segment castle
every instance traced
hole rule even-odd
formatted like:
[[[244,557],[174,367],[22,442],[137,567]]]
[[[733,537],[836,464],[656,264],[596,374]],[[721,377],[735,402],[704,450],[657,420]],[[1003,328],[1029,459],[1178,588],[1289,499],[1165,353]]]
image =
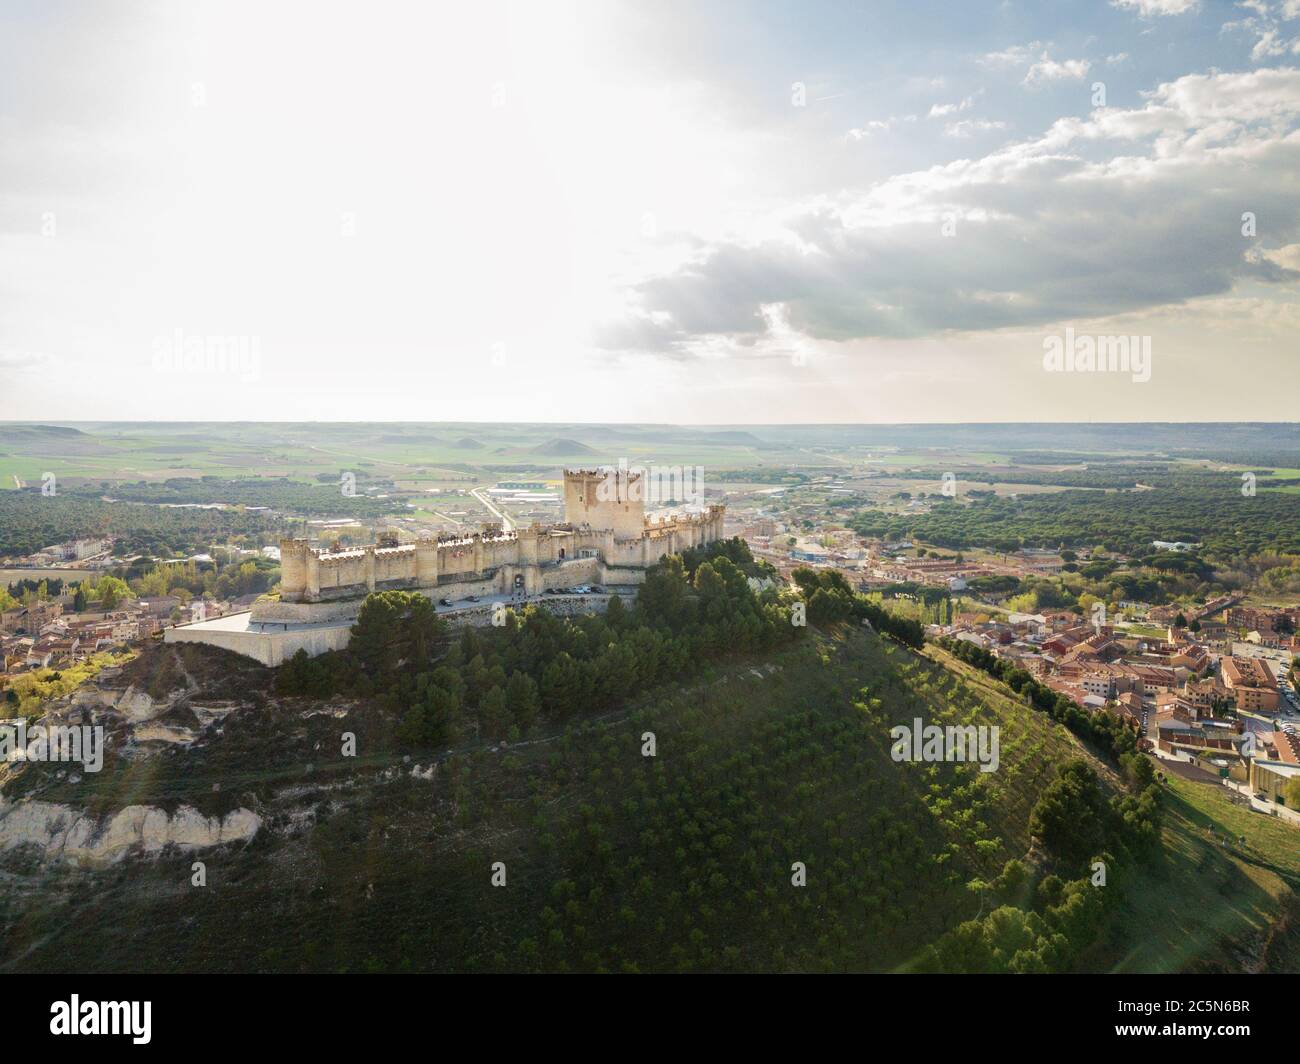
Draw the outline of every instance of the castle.
[[[633,585],[643,581],[645,570],[667,555],[723,539],[724,505],[714,504],[702,511],[647,518],[642,470],[619,468],[564,471],[565,523],[547,526],[536,524],[512,532],[493,524],[472,535],[427,535],[415,543],[400,545],[391,537],[381,537],[379,544],[332,552],[311,547],[306,539],[282,539],[280,607],[258,611],[271,620],[305,619],[314,611],[292,608],[292,604],[314,604],[356,599],[376,590],[417,589],[449,596],[486,595],[519,592],[530,595],[582,583]]]
[[[474,535],[424,536],[415,543],[399,544],[393,534],[382,535],[378,544],[338,551],[314,549],[306,539],[282,539],[280,599],[258,600],[250,611],[165,629],[165,643],[202,643],[234,651],[273,667],[301,651],[313,655],[344,648],[367,593],[401,588],[455,601],[456,621],[466,624],[492,623],[493,604],[464,600],[506,594],[542,595],[545,591],[585,584],[599,584],[621,590],[643,582],[646,570],[664,556],[723,539],[724,505],[710,505],[702,511],[646,517],[643,471],[618,468],[564,471],[565,522],[550,527],[537,524],[514,532],[492,524]],[[604,596],[545,596],[551,610],[582,613],[604,610]]]

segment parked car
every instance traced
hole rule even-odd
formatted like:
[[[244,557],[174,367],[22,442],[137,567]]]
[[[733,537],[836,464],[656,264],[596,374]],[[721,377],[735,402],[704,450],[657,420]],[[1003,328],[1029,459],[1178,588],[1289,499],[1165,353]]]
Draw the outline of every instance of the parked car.
[[[450,607],[452,605],[452,601],[445,597],[438,600],[438,605]]]
[[[481,600],[476,596],[470,595],[465,597],[464,601],[472,603],[477,603]]]
[[[601,586],[594,585],[589,589],[592,593],[599,594],[604,594],[605,590]]]

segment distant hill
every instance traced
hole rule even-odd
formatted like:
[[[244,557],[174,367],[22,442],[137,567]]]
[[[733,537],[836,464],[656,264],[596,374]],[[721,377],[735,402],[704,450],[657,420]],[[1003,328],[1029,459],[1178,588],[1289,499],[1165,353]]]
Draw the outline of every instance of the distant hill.
[[[442,436],[426,433],[413,432],[404,434],[386,434],[376,437],[376,442],[383,444],[397,444],[414,443],[430,445],[447,445],[447,441]]]
[[[107,450],[97,437],[72,427],[44,425],[9,424],[0,426],[0,445],[16,454],[58,454],[62,456],[100,454]],[[57,451],[50,450],[57,447]]]
[[[556,438],[531,449],[529,453],[544,455],[595,455],[599,452],[577,441],[566,438]]]
[[[480,441],[471,437],[462,437],[449,445],[459,449],[482,449],[485,445]]]
[[[7,442],[20,442],[50,440],[63,440],[81,437],[88,438],[88,434],[76,428],[61,426],[13,424],[4,425],[0,423],[0,440]]]
[[[729,431],[716,431],[690,435],[691,442],[704,442],[762,447],[767,442],[750,432],[741,430],[731,430]]]

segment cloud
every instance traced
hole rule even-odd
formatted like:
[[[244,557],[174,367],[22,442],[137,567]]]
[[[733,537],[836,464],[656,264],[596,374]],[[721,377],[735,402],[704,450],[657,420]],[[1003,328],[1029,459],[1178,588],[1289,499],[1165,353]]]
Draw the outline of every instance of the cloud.
[[[1033,87],[1050,81],[1082,79],[1086,75],[1092,63],[1086,59],[1070,59],[1058,60],[1051,57],[1052,44],[1034,41],[1026,45],[1016,45],[1003,50],[982,54],[977,60],[981,65],[993,69],[1011,69],[1028,67],[1023,83]]]
[[[40,372],[51,370],[55,365],[56,360],[49,354],[40,352],[4,349],[0,349],[0,372],[12,373],[25,372]]]
[[[1147,18],[1185,14],[1197,10],[1200,0],[1111,0],[1111,5],[1117,8],[1135,10],[1143,17]]]
[[[1243,73],[1189,75],[1159,86],[1140,107],[1101,109],[1084,118],[1060,118],[1042,133],[983,155],[898,175],[859,190],[818,198],[782,211],[779,238],[714,242],[677,269],[642,281],[629,294],[641,316],[657,323],[649,346],[680,355],[721,337],[750,344],[763,337],[777,305],[787,326],[817,340],[927,336],[952,331],[981,331],[1148,310],[1231,293],[1241,282],[1296,285],[1294,244],[1300,243],[1300,69],[1264,69]],[[1242,235],[1241,216],[1248,210],[1262,220],[1260,240]]]
[[[984,132],[1000,130],[1008,128],[1008,123],[1002,121],[981,119],[966,119],[955,122],[949,123],[945,126],[945,134],[952,137],[965,138]]]
[[[1278,5],[1271,4],[1268,0],[1244,0],[1238,6],[1253,13],[1245,18],[1225,23],[1222,27],[1222,32],[1242,31],[1255,39],[1250,55],[1251,60],[1256,63],[1290,54],[1300,54],[1300,36],[1287,36],[1288,32],[1281,24],[1300,17],[1300,0],[1288,0]]]
[[[876,133],[891,131],[901,124],[916,122],[917,116],[913,114],[908,115],[892,116],[883,120],[871,120],[858,127],[848,130],[844,139],[857,140],[862,140]]]
[[[1091,64],[1087,59],[1070,59],[1059,61],[1051,59],[1045,52],[1041,58],[1031,66],[1024,80],[1026,85],[1036,85],[1051,81],[1066,80],[1079,80],[1086,76]]]
[[[1042,48],[1041,42],[1035,41],[1028,45],[1012,46],[1003,50],[983,54],[978,60],[983,66],[995,68],[1005,68],[1023,66]]]
[[[1300,275],[1300,243],[1296,243],[1270,250],[1261,248],[1259,255],[1287,271]]]
[[[974,105],[975,96],[969,96],[957,103],[933,104],[928,114],[928,118],[944,117],[966,111]]]

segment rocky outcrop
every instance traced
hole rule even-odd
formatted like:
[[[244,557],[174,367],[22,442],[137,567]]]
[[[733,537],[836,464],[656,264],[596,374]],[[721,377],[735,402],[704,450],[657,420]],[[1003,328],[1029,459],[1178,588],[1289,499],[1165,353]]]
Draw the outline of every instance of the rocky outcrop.
[[[123,689],[102,688],[91,682],[79,688],[69,696],[53,700],[44,707],[46,717],[61,719],[74,710],[93,717],[114,716],[133,724],[151,720],[169,711],[187,694],[187,688],[181,687],[157,700],[140,687],[129,685]]]
[[[135,742],[159,742],[187,746],[194,742],[197,737],[197,733],[190,729],[177,726],[154,723],[150,723],[136,727],[133,732],[132,737]]]
[[[163,700],[156,700],[143,690],[134,686],[129,686],[116,697],[113,706],[117,713],[133,724],[150,720],[168,711],[185,692],[182,688]]]
[[[94,818],[65,805],[36,801],[9,802],[0,796],[0,851],[26,845],[38,847],[47,859],[86,865],[112,864],[132,853],[154,854],[171,845],[189,850],[251,840],[261,827],[261,818],[248,809],[237,809],[221,817],[207,817],[191,807],[181,805],[172,816],[161,808],[139,805],[129,806],[105,818]]]

